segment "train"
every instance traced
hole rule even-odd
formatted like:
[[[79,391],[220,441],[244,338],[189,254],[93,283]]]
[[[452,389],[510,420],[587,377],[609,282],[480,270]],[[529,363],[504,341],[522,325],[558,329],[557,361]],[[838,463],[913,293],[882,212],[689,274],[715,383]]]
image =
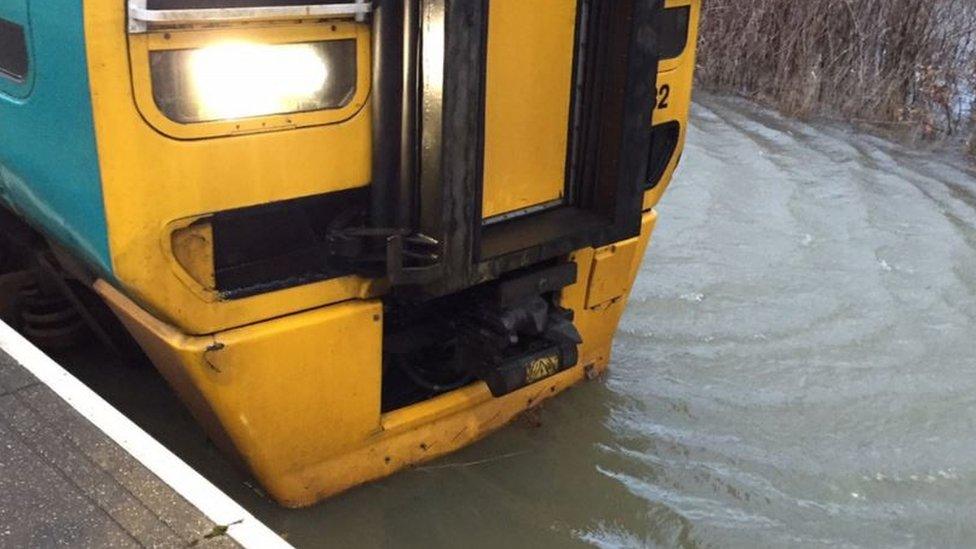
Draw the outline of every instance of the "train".
[[[597,378],[607,369],[615,332],[658,218],[657,207],[682,156],[691,101],[700,0],[4,0],[0,5],[0,270],[0,312],[38,337],[66,337],[81,330],[123,354],[128,343],[151,362],[217,445],[252,475],[268,495],[285,507],[300,507],[465,447],[582,380]]]

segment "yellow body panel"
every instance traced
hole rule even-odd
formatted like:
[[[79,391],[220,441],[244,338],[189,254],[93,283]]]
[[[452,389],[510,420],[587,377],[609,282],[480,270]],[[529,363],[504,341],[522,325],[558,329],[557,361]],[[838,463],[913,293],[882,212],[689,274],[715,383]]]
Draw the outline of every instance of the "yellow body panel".
[[[659,91],[659,103],[653,114],[653,123],[657,125],[671,121],[678,121],[681,125],[678,145],[660,183],[656,187],[645,194],[644,205],[645,210],[656,207],[667,188],[682,156],[686,135],[692,95],[698,38],[698,29],[700,16],[701,0],[666,0],[665,8],[675,8],[683,6],[690,6],[689,33],[684,51],[679,57],[661,62],[657,79],[657,87]],[[669,89],[665,107],[661,109],[660,92],[665,85]]]
[[[632,282],[629,270],[629,266],[633,264],[639,244],[639,238],[634,238],[597,250],[593,256],[589,276],[589,284],[586,302],[587,309],[596,308],[621,297],[627,293]]]
[[[355,277],[346,277],[230,301],[221,301],[208,296],[166,250],[170,236],[167,230],[174,221],[218,211],[363,186],[370,182],[371,136],[369,109],[362,108],[342,122],[278,131],[266,131],[205,140],[178,140],[160,133],[139,113],[136,96],[149,84],[131,76],[130,63],[137,65],[142,61],[129,55],[124,8],[116,0],[87,0],[84,4],[87,43],[95,125],[114,273],[125,292],[154,315],[190,334],[206,334],[344,300],[372,295],[371,282]],[[329,24],[269,23],[260,32],[283,42],[312,33],[332,32]],[[354,33],[361,40],[360,51],[370,51],[367,27],[346,22],[334,32]],[[357,90],[370,90],[370,71],[360,72]],[[156,36],[133,37],[133,51],[140,51],[139,41],[160,41]],[[197,39],[177,35],[200,31],[172,31],[172,41]],[[254,119],[250,123],[267,119],[268,129],[277,130],[274,116]]]
[[[483,217],[488,218],[561,199],[564,194],[576,22],[576,0],[540,0],[529,6],[519,0],[493,0],[490,4],[489,18],[485,115]]]
[[[284,503],[301,500],[311,483],[325,480],[307,478],[325,458],[351,450],[380,431],[380,409],[382,306],[378,301],[355,301],[326,307],[204,337],[188,336],[152,316],[104,281],[98,281],[95,289],[107,301],[168,381],[221,448],[239,457],[266,489]]]
[[[576,323],[584,339],[578,366],[497,399],[481,382],[387,414],[380,415],[382,307],[379,301],[357,301],[329,306],[205,337],[188,336],[149,314],[105,281],[96,282],[96,290],[102,295],[215,441],[238,456],[272,497],[285,506],[304,506],[349,488],[458,449],[504,425],[521,412],[583,379],[600,373],[608,364],[613,336],[656,221],[656,212],[644,215],[641,237],[613,247],[581,250],[572,259],[578,264],[579,282],[563,291],[561,304],[576,311]],[[628,281],[610,300],[591,307],[586,304],[589,288],[604,281],[591,276],[592,265],[607,253],[619,253],[621,259],[599,267],[599,277]]]

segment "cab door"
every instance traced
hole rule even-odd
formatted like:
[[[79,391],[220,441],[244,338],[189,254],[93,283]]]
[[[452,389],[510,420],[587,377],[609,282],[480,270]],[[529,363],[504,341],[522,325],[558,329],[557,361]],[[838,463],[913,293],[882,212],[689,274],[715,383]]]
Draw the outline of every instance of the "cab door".
[[[566,168],[577,23],[577,0],[541,0],[528,5],[518,0],[493,0],[489,6],[486,81],[484,167],[482,214],[486,222],[500,221],[562,205],[570,191],[566,184]]]

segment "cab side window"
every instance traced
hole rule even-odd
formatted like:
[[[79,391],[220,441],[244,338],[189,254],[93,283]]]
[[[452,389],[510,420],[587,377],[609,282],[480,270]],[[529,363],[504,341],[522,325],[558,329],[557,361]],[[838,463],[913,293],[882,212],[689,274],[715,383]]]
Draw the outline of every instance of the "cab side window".
[[[24,81],[27,76],[29,68],[29,58],[24,28],[20,25],[5,19],[0,18],[0,76],[4,77],[19,83]]]

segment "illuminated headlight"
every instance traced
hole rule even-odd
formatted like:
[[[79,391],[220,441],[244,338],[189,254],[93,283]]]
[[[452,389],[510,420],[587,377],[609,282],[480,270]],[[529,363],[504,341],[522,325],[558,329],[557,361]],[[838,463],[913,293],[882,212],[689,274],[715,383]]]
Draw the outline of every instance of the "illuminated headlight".
[[[242,42],[225,42],[197,49],[153,51],[150,55],[152,85],[155,102],[164,114],[177,122],[186,123],[222,120],[340,108],[349,103],[355,94],[357,77],[356,44],[355,40],[334,40],[320,42],[293,44],[261,44]]]

